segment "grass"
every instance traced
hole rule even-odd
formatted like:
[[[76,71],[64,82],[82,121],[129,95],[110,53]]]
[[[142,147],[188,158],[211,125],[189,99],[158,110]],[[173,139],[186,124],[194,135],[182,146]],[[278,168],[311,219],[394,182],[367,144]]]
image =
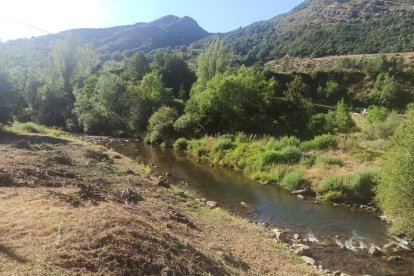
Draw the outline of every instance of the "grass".
[[[53,136],[58,137],[63,135],[66,133],[61,130],[54,128],[48,128],[45,126],[40,125],[32,122],[24,122],[26,123],[15,122],[13,125],[6,129],[9,131],[20,134],[29,134],[27,133],[36,134],[41,134]]]
[[[317,136],[311,140],[303,142],[301,145],[302,149],[307,151],[312,150],[320,150],[333,149],[337,148],[338,144],[338,140],[336,136],[329,134],[322,134],[324,135]]]
[[[343,161],[338,157],[330,155],[324,154],[317,156],[315,160],[315,164],[326,168],[331,168],[329,167],[335,166],[342,167],[343,165]]]

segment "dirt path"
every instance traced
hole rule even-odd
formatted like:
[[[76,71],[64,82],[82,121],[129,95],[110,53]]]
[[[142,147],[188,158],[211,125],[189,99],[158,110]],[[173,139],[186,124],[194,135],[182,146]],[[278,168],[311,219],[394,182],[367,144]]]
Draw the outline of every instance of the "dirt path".
[[[298,257],[290,254],[283,245],[278,245],[264,229],[235,217],[220,209],[211,210],[190,198],[181,191],[156,185],[157,180],[146,173],[145,169],[128,158],[87,143],[73,139],[51,137],[39,135],[0,134],[0,275],[63,275],[67,274],[130,275],[317,275],[318,271],[302,263]]]

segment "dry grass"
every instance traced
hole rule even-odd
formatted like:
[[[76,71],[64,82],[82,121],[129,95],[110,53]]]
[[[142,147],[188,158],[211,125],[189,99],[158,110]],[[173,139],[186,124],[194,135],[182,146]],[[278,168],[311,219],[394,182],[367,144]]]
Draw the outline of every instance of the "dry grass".
[[[264,230],[219,209],[209,210],[183,195],[155,185],[155,180],[145,172],[145,168],[127,158],[93,145],[73,139],[50,137],[38,134],[27,135],[0,134],[0,169],[2,174],[12,179],[11,184],[2,185],[0,178],[0,275],[193,275],[316,275],[317,271],[303,264],[283,247],[276,244]]]

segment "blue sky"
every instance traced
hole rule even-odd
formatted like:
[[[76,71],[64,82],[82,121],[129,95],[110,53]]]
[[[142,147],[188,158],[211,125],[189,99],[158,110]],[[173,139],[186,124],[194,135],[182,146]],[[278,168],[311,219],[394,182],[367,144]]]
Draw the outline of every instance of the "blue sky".
[[[139,22],[149,22],[165,15],[191,16],[205,29],[210,32],[224,32],[245,26],[256,21],[269,19],[277,15],[289,11],[303,0],[203,0],[79,0],[2,0],[0,14],[0,39],[4,41],[19,38],[36,36],[76,28],[95,28],[131,24]]]

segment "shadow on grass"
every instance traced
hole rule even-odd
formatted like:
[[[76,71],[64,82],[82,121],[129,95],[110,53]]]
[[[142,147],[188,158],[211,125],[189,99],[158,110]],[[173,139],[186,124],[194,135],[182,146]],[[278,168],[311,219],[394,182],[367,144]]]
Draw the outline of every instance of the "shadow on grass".
[[[27,259],[17,254],[11,249],[1,244],[0,245],[0,254],[4,255],[7,257],[20,263],[27,263],[28,261]]]
[[[38,144],[46,143],[53,144],[66,144],[70,142],[68,141],[60,138],[41,135],[33,134],[19,134],[3,131],[0,130],[0,144],[5,144],[21,140],[25,140],[31,144],[33,145]]]

